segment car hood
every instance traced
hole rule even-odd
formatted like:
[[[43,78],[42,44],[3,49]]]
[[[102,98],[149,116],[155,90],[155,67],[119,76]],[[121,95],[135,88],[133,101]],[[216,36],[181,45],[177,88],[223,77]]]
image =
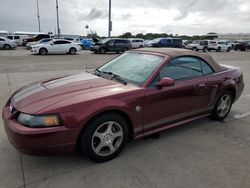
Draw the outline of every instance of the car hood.
[[[115,81],[110,80],[99,77],[92,74],[87,73],[78,74],[56,78],[34,83],[22,88],[15,93],[11,98],[11,102],[14,108],[19,111],[26,113],[32,114],[36,114],[40,112],[46,108],[50,106],[66,100],[72,100],[72,104],[75,97],[80,97],[80,102],[91,100],[124,92],[139,89],[136,86],[128,84],[129,85],[124,85]]]

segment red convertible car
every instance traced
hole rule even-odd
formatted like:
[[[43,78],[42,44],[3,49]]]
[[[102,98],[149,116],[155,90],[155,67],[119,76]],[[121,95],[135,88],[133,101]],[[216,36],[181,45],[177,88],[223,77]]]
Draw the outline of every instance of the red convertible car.
[[[129,138],[137,139],[206,116],[210,116],[216,120],[223,120],[229,113],[232,105],[240,96],[244,87],[242,71],[236,67],[221,65],[215,62],[210,55],[181,49],[168,49],[164,48],[158,49],[145,48],[127,52],[114,59],[95,70],[92,74],[86,73],[50,79],[35,83],[22,88],[15,92],[9,99],[3,109],[4,126],[10,142],[21,152],[33,155],[48,155],[72,153],[80,151],[91,160],[98,162],[106,161],[115,157],[121,152]]]

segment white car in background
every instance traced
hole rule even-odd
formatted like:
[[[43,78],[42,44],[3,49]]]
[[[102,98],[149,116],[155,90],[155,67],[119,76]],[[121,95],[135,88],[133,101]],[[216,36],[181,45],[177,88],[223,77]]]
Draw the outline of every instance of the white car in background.
[[[210,51],[214,50],[218,52],[224,51],[229,52],[230,52],[232,48],[231,44],[230,44],[226,41],[214,41],[212,40],[208,42],[208,51]]]
[[[7,38],[11,40],[16,41],[14,42],[18,45],[22,45],[24,39],[26,39],[30,37],[27,35],[9,35]]]
[[[8,50],[15,49],[17,46],[17,44],[13,41],[5,37],[0,37],[0,48],[2,48],[6,50]]]
[[[81,46],[80,46],[74,42],[72,42],[67,40],[61,39],[54,39],[47,43],[42,43],[31,46],[31,50],[32,54],[39,54],[43,55],[50,54],[63,54],[68,53],[74,55],[78,52],[81,51]]]
[[[30,47],[37,44],[46,43],[52,40],[51,38],[45,38],[38,41],[30,42],[29,41],[26,45],[26,48],[30,50],[32,48]]]
[[[129,38],[131,39],[127,39],[131,42],[132,48],[143,48],[145,45],[144,39],[138,38]]]

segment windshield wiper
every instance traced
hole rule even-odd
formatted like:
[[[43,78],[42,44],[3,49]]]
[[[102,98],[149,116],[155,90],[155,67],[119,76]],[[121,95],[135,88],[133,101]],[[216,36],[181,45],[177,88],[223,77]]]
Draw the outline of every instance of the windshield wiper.
[[[98,76],[100,76],[102,74],[110,75],[111,76],[111,80],[116,80],[121,83],[125,85],[128,83],[124,80],[118,75],[112,72],[102,71],[101,71],[98,69],[94,70],[99,73]]]

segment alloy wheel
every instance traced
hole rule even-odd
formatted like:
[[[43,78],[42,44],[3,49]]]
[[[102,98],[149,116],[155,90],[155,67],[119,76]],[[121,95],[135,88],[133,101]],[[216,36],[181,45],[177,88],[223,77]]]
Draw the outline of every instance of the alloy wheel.
[[[232,100],[230,96],[231,95],[226,94],[222,96],[219,101],[217,109],[217,112],[220,117],[224,117],[229,111],[231,107]]]
[[[107,156],[111,155],[115,152],[117,151],[121,144],[123,139],[123,130],[120,124],[114,121],[109,121],[102,124],[97,128],[92,137],[92,141],[91,142],[92,148],[96,155],[101,156]]]

